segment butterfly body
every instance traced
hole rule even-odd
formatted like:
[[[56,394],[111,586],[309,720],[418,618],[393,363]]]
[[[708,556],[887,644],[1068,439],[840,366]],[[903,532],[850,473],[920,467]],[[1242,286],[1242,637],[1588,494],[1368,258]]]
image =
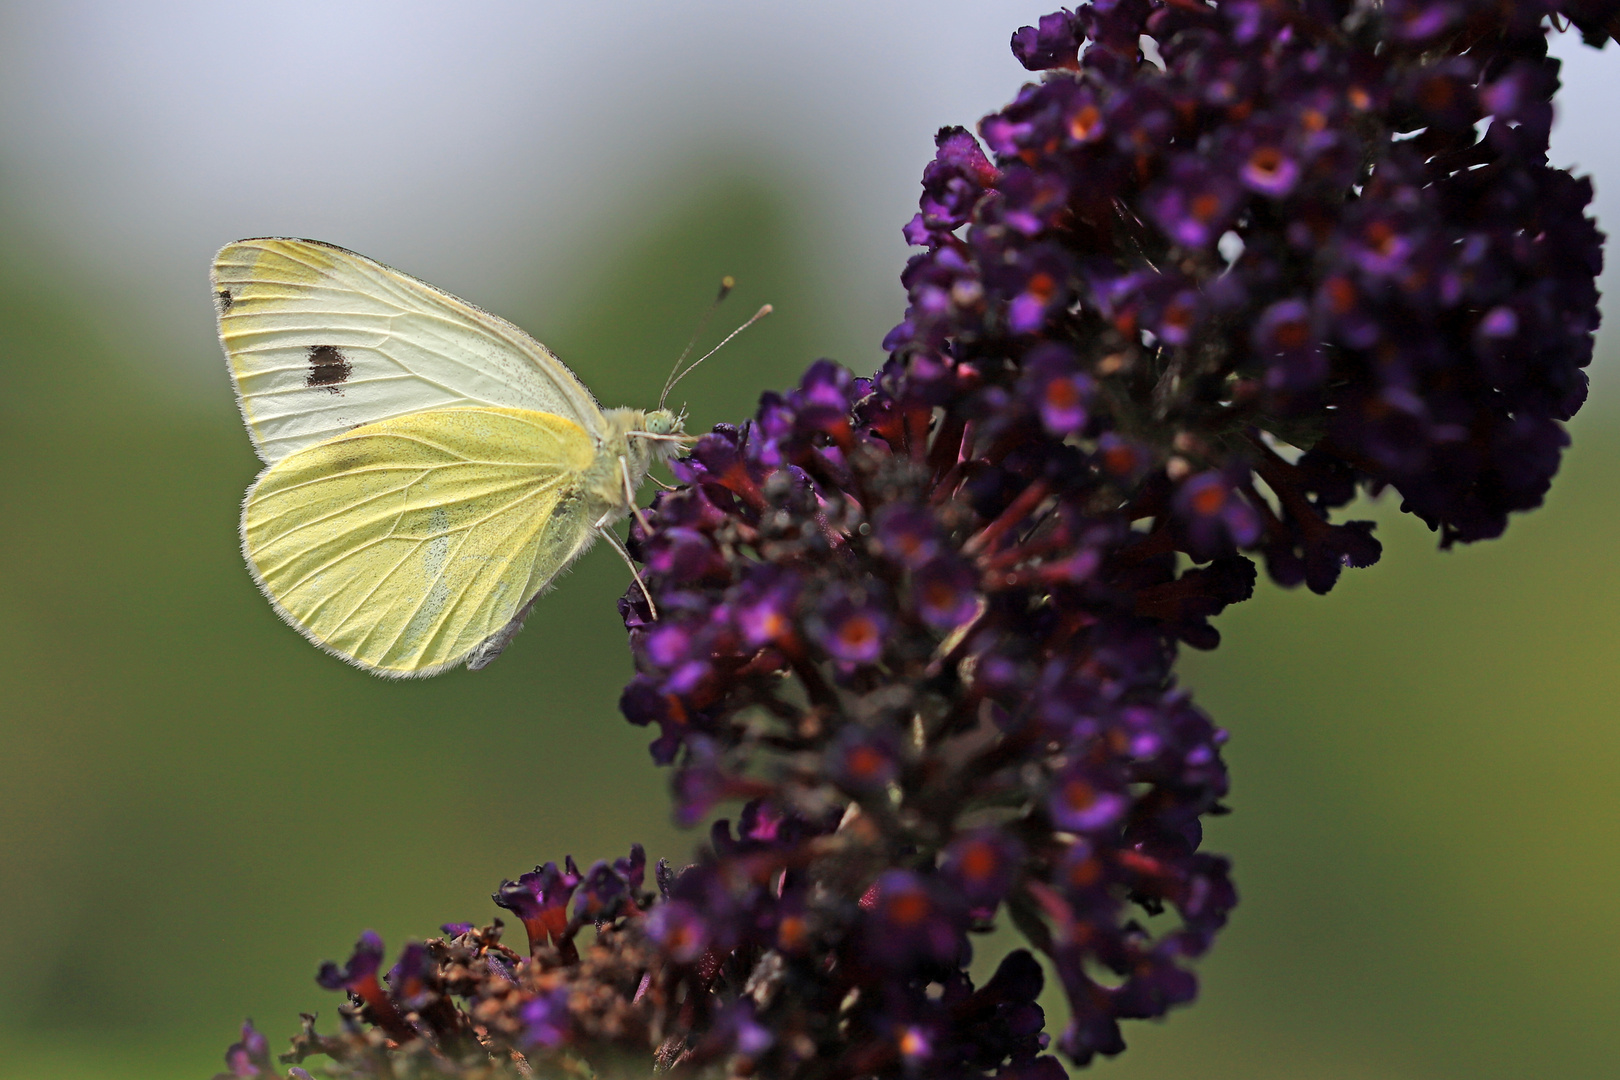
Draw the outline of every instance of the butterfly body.
[[[524,332],[441,291],[348,251],[308,241],[264,238],[226,246],[215,260],[214,281],[221,332],[244,417],[266,467],[246,495],[241,522],[244,554],[255,579],[280,614],[319,646],[379,675],[427,676],[460,664],[481,668],[501,653],[540,594],[596,539],[633,511],[633,495],[651,468],[680,446],[682,421],[666,410],[601,409],[568,369]]]

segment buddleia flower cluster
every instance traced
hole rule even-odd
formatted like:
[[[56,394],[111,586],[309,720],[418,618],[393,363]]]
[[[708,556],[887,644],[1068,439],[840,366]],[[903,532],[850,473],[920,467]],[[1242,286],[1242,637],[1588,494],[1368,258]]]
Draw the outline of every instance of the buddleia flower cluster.
[[[1049,1078],[1125,1048],[1120,1021],[1156,1017],[1196,996],[1192,962],[1209,950],[1237,900],[1226,859],[1202,849],[1203,822],[1225,809],[1225,735],[1174,681],[1176,650],[1219,643],[1210,617],[1253,593],[1259,561],[1275,583],[1327,593],[1344,570],[1378,560],[1372,522],[1336,519],[1358,494],[1390,490],[1448,546],[1500,535],[1510,514],[1541,504],[1586,391],[1603,239],[1586,214],[1591,184],[1547,163],[1558,64],[1547,55],[1548,28],[1571,22],[1601,45],[1620,6],[1610,0],[1113,0],[1056,12],[1013,34],[1013,54],[1039,77],[977,129],[942,129],[906,239],[919,249],[902,274],[910,303],[871,379],[821,360],[743,425],[717,427],[672,466],[681,486],[658,497],[628,541],[646,579],[620,601],[637,669],[620,705],[670,771],[676,819],[689,826],[719,818],[691,866],[646,868],[641,852],[587,869],[550,863],[503,885],[494,899],[527,930],[525,953],[503,943],[499,921],[409,945],[385,978],[382,943],[365,936],[346,965],[322,969],[321,984],[348,993],[334,1035],[307,1021],[290,1060],[325,1054],[338,1077],[499,1077],[654,1067],[695,1076]],[[250,1028],[231,1052],[229,1077],[271,1076],[265,1040]],[[1069,1017],[1052,1038],[1039,999],[1050,978]],[[987,932],[1010,926],[1026,944],[996,956]]]

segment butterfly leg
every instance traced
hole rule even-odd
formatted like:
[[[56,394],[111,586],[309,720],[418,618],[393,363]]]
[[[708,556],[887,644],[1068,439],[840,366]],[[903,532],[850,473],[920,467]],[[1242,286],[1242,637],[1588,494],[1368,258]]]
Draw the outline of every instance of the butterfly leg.
[[[651,536],[651,529],[641,510],[635,501],[636,491],[629,475],[627,459],[622,456],[618,459],[627,503],[634,518],[643,531],[644,536]]]
[[[617,536],[608,525],[609,516],[605,515],[595,525],[596,530],[619,554],[631,571],[634,578],[647,601],[651,618],[656,622],[658,618],[656,605],[634,561]]]

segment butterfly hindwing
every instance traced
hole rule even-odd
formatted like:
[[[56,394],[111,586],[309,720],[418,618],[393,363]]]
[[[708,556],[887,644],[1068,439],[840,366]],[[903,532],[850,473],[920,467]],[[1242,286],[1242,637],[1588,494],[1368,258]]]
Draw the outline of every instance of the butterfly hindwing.
[[[427,675],[498,650],[514,631],[520,610],[596,538],[580,504],[579,485],[596,452],[595,443],[579,424],[556,414],[508,408],[464,407],[419,412],[371,424],[285,456],[264,471],[246,496],[242,521],[243,549],[258,582],[283,616],[321,646],[380,675]]]
[[[307,240],[266,238],[234,242],[217,253],[212,275],[220,332],[242,411],[260,457],[269,464],[357,427],[429,409],[482,404],[562,415],[598,438],[602,433],[602,412],[588,391],[561,362],[522,330],[430,285],[345,249]]]

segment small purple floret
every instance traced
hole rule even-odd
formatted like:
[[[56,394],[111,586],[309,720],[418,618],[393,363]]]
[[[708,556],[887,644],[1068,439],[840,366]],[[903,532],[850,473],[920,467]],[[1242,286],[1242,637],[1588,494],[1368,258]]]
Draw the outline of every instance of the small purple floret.
[[[525,1028],[524,1041],[531,1046],[554,1048],[560,1045],[568,1039],[571,1025],[569,1011],[570,990],[565,985],[545,994],[534,998],[523,1008],[522,1017]]]

